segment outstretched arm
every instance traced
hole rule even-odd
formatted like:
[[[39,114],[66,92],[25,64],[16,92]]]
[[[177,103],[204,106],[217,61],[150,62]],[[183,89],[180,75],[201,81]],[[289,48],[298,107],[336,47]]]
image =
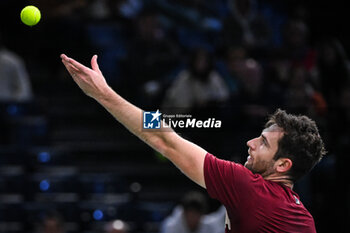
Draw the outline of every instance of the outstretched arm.
[[[89,68],[70,58],[63,54],[62,53],[61,58],[63,63],[74,80],[83,91],[89,96],[93,98],[97,101],[131,132],[153,148],[158,151],[170,160],[186,175],[200,186],[205,187],[204,175],[203,170],[205,156],[207,152],[200,147],[184,139],[173,131],[165,131],[161,129],[148,132],[142,130],[142,110],[124,99],[109,87],[99,68],[96,55],[92,57],[91,64],[92,69]]]

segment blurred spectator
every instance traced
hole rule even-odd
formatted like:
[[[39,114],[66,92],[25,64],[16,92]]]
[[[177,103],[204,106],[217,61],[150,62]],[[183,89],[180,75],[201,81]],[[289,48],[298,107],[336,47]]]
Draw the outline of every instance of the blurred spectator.
[[[0,35],[0,102],[26,102],[31,101],[33,96],[31,84],[28,73],[25,66],[23,59],[16,54],[6,48],[2,43],[1,34]]]
[[[318,115],[322,115],[327,111],[327,106],[325,101],[321,93],[317,92],[311,84],[310,82],[310,78],[309,74],[304,67],[300,66],[293,67],[289,72],[290,77],[289,77],[287,90],[286,91],[286,107],[289,111],[298,113],[311,115],[314,119]]]
[[[128,95],[132,92],[131,98],[136,96],[134,95],[140,92],[147,92],[147,86],[144,85],[150,81],[159,80],[162,78],[177,66],[179,65],[179,48],[167,35],[166,31],[160,23],[156,12],[146,10],[138,17],[134,25],[132,38],[129,45],[129,49],[124,67],[125,77],[129,77],[125,82],[126,86],[129,91]],[[138,92],[134,91],[136,86]]]
[[[154,2],[156,7],[160,9],[164,16],[168,19],[170,24],[176,24],[172,26],[182,26],[189,27],[193,29],[198,29],[204,31],[216,31],[221,30],[222,25],[219,19],[221,14],[225,14],[225,10],[224,1],[220,0],[194,0],[190,1],[182,0],[155,0]]]
[[[87,15],[95,19],[111,19],[124,20],[133,19],[138,16],[143,7],[143,2],[140,0],[91,0],[88,7]]]
[[[188,67],[180,72],[175,79],[167,92],[163,103],[163,107],[186,108],[188,109],[208,107],[213,107],[219,104],[225,103],[229,98],[229,89],[220,74],[215,70],[212,55],[206,50],[202,48],[194,50],[190,56]]]
[[[207,210],[207,203],[205,197],[202,193],[196,192],[188,192],[183,198],[181,205],[175,207],[171,215],[166,218],[162,224],[161,229],[161,233],[190,233],[194,232],[199,233],[224,233],[224,229],[226,210],[223,206],[219,208],[216,212],[206,215],[205,214]]]
[[[47,213],[42,220],[42,221],[39,226],[38,233],[63,233],[67,232],[65,230],[63,217],[57,212],[55,211],[51,211]]]
[[[225,13],[227,10],[226,5],[224,0],[194,0],[190,1],[182,0],[156,0],[154,1],[156,9],[159,9],[162,23],[172,32],[177,39],[178,44],[185,49],[192,49],[198,47],[199,45],[215,50],[215,46],[219,43],[220,39],[219,34],[222,29],[222,23],[220,19]]]
[[[306,112],[312,114],[314,118],[318,115],[323,115],[327,109],[326,103],[323,96],[319,90],[317,80],[313,74],[316,66],[316,51],[309,45],[308,38],[309,31],[307,25],[300,18],[296,19],[291,19],[284,25],[283,34],[283,44],[281,48],[276,50],[276,53],[272,53],[272,57],[268,60],[267,71],[269,80],[269,90],[279,94],[289,110],[307,114]],[[306,102],[295,102],[304,100]]]
[[[105,233],[127,233],[129,232],[129,228],[128,224],[121,220],[117,219],[118,220],[115,220],[106,224],[105,229]]]
[[[238,96],[240,105],[242,106],[242,110],[245,115],[251,117],[264,117],[268,112],[265,93],[263,91],[263,84],[264,84],[262,67],[257,61],[253,59],[248,57],[246,50],[242,47],[232,47],[228,50],[227,55],[226,62],[229,72],[233,78],[237,80],[238,84],[239,96]]]
[[[291,19],[284,25],[283,42],[283,47],[282,47],[279,59],[284,60],[287,66],[294,65],[303,66],[308,73],[315,67],[316,63],[316,51],[312,48],[310,46],[308,39],[309,34],[309,30],[306,24],[302,20]]]
[[[139,14],[143,7],[143,1],[139,0],[121,0],[123,1],[119,1],[118,10],[119,13],[126,18],[134,18]]]
[[[225,47],[243,45],[245,48],[253,50],[259,48],[265,47],[269,45],[271,38],[271,30],[262,15],[258,12],[257,8],[257,4],[255,0],[229,0],[228,3],[231,14],[224,20],[223,35],[223,42]]]
[[[92,18],[95,19],[106,19],[111,17],[112,13],[111,14],[112,10],[109,6],[108,8],[109,3],[113,1],[107,0],[93,0],[89,2],[87,16]]]
[[[344,86],[349,83],[350,79],[350,66],[344,49],[341,43],[337,40],[333,38],[329,38],[322,41],[320,43],[317,50],[317,64],[315,72],[319,82],[320,88],[326,99],[328,103],[333,106],[339,101],[340,95]]]
[[[290,76],[289,71],[294,67],[300,67],[304,68],[308,75],[312,73],[315,67],[316,63],[316,54],[315,50],[310,47],[308,43],[308,30],[307,26],[303,21],[299,20],[292,19],[287,22],[282,30],[283,32],[283,42],[282,47],[275,50],[270,53],[272,57],[267,61],[269,69],[269,76],[273,74],[273,78],[269,80],[280,85],[280,87],[288,85],[288,80]]]

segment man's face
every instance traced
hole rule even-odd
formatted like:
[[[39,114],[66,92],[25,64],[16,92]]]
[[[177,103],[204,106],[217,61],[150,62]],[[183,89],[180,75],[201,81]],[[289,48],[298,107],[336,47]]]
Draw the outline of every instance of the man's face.
[[[61,227],[60,226],[60,225],[56,219],[49,219],[51,218],[47,219],[46,218],[43,229],[43,233],[59,233],[63,232]]]
[[[184,217],[187,224],[187,226],[189,229],[189,230],[193,232],[197,230],[198,226],[199,226],[202,215],[202,213],[196,210],[189,209],[184,211]]]
[[[246,162],[244,166],[254,173],[260,174],[265,177],[275,172],[274,169],[274,163],[277,162],[273,159],[278,149],[278,143],[279,139],[283,136],[283,132],[282,128],[281,128],[276,125],[273,125],[268,128],[264,129],[260,137],[254,138],[247,142],[247,146],[249,147],[248,152],[249,155]]]

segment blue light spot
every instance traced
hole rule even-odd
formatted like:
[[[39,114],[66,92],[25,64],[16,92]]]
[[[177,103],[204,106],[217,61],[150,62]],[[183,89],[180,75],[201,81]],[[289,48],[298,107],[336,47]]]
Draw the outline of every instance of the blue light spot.
[[[50,161],[51,157],[51,155],[47,152],[40,152],[38,155],[38,161],[42,163],[46,163]]]
[[[103,193],[105,189],[104,184],[102,183],[95,183],[94,186],[94,192],[97,193]]]
[[[93,218],[98,221],[101,220],[102,220],[102,219],[104,215],[102,211],[97,209],[97,211],[96,209],[93,213]]]
[[[7,111],[9,115],[16,115],[19,111],[18,106],[14,105],[10,105],[7,107]]]
[[[50,182],[47,180],[42,180],[40,183],[40,190],[43,191],[47,191],[50,187]]]

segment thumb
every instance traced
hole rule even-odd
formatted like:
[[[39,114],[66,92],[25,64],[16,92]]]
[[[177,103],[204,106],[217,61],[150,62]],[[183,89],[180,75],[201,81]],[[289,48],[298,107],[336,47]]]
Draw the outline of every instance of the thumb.
[[[99,73],[101,73],[100,68],[99,70],[99,66],[97,62],[97,57],[99,56],[95,55],[94,55],[91,60],[91,66],[93,70]]]

